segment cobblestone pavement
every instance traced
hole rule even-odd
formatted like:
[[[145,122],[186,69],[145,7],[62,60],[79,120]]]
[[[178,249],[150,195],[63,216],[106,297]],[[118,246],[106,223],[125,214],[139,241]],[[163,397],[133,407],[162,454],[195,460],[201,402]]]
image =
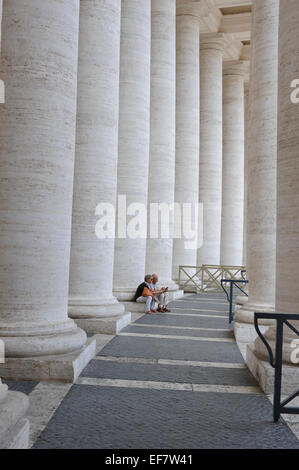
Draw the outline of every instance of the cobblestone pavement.
[[[284,421],[274,425],[272,418],[272,406],[244,364],[228,323],[227,304],[223,295],[213,294],[188,296],[171,304],[171,314],[144,315],[109,341],[94,359],[90,362],[74,385],[58,384],[8,383],[10,388],[19,389],[29,394],[34,407],[31,443],[37,449],[87,448],[120,449],[188,448],[203,449],[272,449],[299,448],[299,441]]]

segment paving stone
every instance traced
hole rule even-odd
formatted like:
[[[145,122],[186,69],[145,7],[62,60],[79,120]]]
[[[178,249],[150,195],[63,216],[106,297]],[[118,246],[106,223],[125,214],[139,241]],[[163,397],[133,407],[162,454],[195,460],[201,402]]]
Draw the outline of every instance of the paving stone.
[[[215,310],[223,312],[228,312],[229,306],[227,302],[227,304],[217,303],[219,304],[213,303],[205,303],[200,301],[196,302],[187,301],[185,302],[178,301],[170,303],[170,307],[171,309],[176,308],[182,308],[187,310],[190,309],[206,310],[208,312],[211,310]]]
[[[225,300],[226,298],[226,296],[224,292],[222,291],[220,291],[216,293],[205,293],[193,294],[184,298],[184,300],[194,299],[213,300]]]
[[[99,359],[92,360],[82,373],[82,377],[93,379],[106,379],[135,381],[147,388],[114,387],[99,385],[73,385],[35,444],[35,449],[162,449],[178,449],[299,449],[299,442],[283,419],[277,424],[273,424],[272,405],[264,394],[224,393],[222,388],[216,394],[214,388],[207,392],[149,389],[151,382],[166,382],[172,384],[190,384],[206,386],[233,386],[236,393],[237,387],[256,386],[255,380],[246,368],[220,367],[223,363],[244,364],[243,359],[235,343],[204,341],[204,338],[233,338],[233,332],[226,315],[227,304],[222,306],[224,318],[219,318],[210,311],[219,309],[216,299],[225,299],[225,295],[217,290],[217,293],[199,294],[171,303],[180,307],[179,315],[144,315],[122,332],[184,336],[182,339],[117,336],[98,353],[101,357],[112,356],[124,361],[141,358],[144,362],[119,362],[115,359],[107,361]],[[199,367],[174,364],[166,365],[149,362],[158,359],[191,361],[214,363],[215,367]],[[180,327],[225,329],[221,332],[192,330],[185,330]],[[204,316],[203,312],[193,312],[193,305],[202,307],[210,317]],[[188,336],[202,337],[203,341],[188,340]],[[214,299],[214,302],[203,302],[207,299]],[[175,326],[169,329],[165,326]]]
[[[199,328],[206,328],[223,329],[227,328],[228,330],[232,328],[231,327],[228,322],[227,318],[220,318],[204,317],[199,315],[193,317],[189,317],[182,315],[144,315],[134,322],[136,323],[149,325],[153,324],[156,325],[158,321],[161,326],[178,326],[176,327],[185,326]]]
[[[251,374],[248,369],[230,369],[203,367],[186,366],[151,364],[145,364],[109,362],[98,360],[92,360],[82,373],[82,377],[104,378],[110,378],[130,380],[153,381],[181,383],[202,384],[228,385],[235,386],[257,386],[257,383]]]
[[[117,356],[154,358],[210,362],[243,363],[243,359],[235,343],[230,343],[199,341],[191,341],[183,339],[169,339],[159,338],[133,337],[118,336],[105,346],[99,355],[110,356]]]
[[[191,317],[186,316],[182,315],[162,315],[145,315],[139,318],[135,323],[142,324],[157,324],[158,321],[161,326],[165,325],[174,326],[181,327],[179,326],[194,327],[204,328],[223,329],[231,329],[227,317],[220,318],[206,317],[198,315]]]
[[[186,316],[193,315],[191,316],[208,317],[220,317],[224,319],[228,322],[229,318],[229,316],[228,312],[216,310],[206,310],[208,309],[196,310],[191,308],[173,307],[171,309],[171,313],[176,314],[178,314]]]
[[[35,444],[35,449],[152,449],[254,449],[299,449],[299,442],[284,422],[275,425],[272,420],[272,406],[264,395],[251,395],[212,393],[197,393],[177,391],[166,391],[74,385]]]
[[[198,337],[215,338],[233,339],[234,335],[233,330],[217,331],[201,330],[191,329],[186,330],[178,328],[169,328],[161,326],[155,327],[137,326],[132,324],[121,331],[124,333],[129,332],[133,333],[137,333],[165,335],[169,335]]]

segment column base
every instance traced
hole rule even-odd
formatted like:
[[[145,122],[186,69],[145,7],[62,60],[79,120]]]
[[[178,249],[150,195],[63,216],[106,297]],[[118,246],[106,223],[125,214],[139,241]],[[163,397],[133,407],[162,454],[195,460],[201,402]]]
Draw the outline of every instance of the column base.
[[[125,308],[123,304],[118,302],[114,297],[104,299],[91,299],[89,301],[71,298],[69,304],[69,316],[74,320],[78,327],[83,329],[86,333],[93,334],[116,334],[118,333],[131,322],[131,317],[130,313],[125,313]]]
[[[94,318],[101,318],[106,317],[119,316],[124,313],[124,306],[120,303],[119,303],[115,297],[94,299],[86,299],[80,298],[70,297],[69,301],[68,312],[69,315],[73,320],[85,318],[89,319]]]
[[[235,312],[239,311],[242,308],[246,308],[244,307],[248,302],[248,297],[244,295],[240,295],[236,297],[235,302]]]
[[[239,345],[245,344],[249,344],[255,341],[258,336],[254,326],[254,312],[274,312],[273,308],[264,306],[260,307],[256,305],[251,305],[248,301],[243,304],[241,308],[235,310],[234,323],[234,330],[235,338],[241,350],[243,348]],[[259,322],[261,332],[263,333],[273,324],[273,320],[264,320]]]
[[[0,365],[0,375],[3,379],[12,380],[48,381],[62,381],[72,383],[76,381],[82,371],[90,361],[96,355],[96,339],[90,338],[82,348],[76,352],[60,355],[34,357],[18,358],[10,357],[6,359],[5,363]]]
[[[0,403],[0,449],[27,449],[29,444],[29,423],[28,419],[24,418],[29,406],[29,400],[27,396],[18,392],[7,392],[6,396]]]
[[[234,321],[234,334],[237,344],[242,355],[246,362],[247,347],[249,344],[254,343],[258,336],[253,323],[252,324],[246,323],[241,323]],[[260,329],[263,335],[270,326],[260,326]]]
[[[258,381],[263,391],[267,394],[274,394],[274,370],[270,364],[256,352],[254,344],[247,345],[246,363],[248,367],[253,375]],[[288,396],[294,393],[298,389],[299,377],[299,366],[293,365],[283,364],[282,377],[282,395]]]
[[[172,279],[168,280],[159,279],[159,281],[158,285],[162,287],[168,287],[169,294],[170,293],[175,292],[179,290],[179,285],[173,280]]]
[[[234,333],[237,343],[245,343],[249,344],[253,342],[257,339],[258,336],[253,323],[242,323],[238,321],[234,321]],[[266,332],[269,327],[269,325],[260,325],[260,329],[263,334]]]
[[[180,289],[176,290],[178,291],[169,292],[170,296],[170,301],[173,301],[184,297],[184,290]]]
[[[114,289],[113,290],[113,295],[116,297],[119,302],[125,302],[127,301],[132,302],[134,298],[137,287],[138,286],[133,286],[135,287],[118,287]]]
[[[68,318],[64,321],[51,324],[50,322],[42,323],[17,323],[7,324],[1,323],[0,328],[0,340],[4,341],[5,349],[5,354],[6,358],[17,358],[49,356],[53,355],[70,354],[81,349],[85,345],[87,337],[85,332],[77,327],[73,320]]]
[[[88,333],[112,335],[117,335],[120,331],[131,323],[131,313],[129,312],[122,315],[117,316],[98,318],[78,318],[74,319],[77,325]],[[125,308],[123,305],[123,309]]]

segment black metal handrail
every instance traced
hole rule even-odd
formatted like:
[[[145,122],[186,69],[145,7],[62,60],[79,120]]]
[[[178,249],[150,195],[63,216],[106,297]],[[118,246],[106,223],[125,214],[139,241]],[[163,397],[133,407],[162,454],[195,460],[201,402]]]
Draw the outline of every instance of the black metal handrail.
[[[297,391],[282,402],[281,401],[282,390],[281,392],[282,378],[283,354],[283,338],[284,324],[290,329],[299,337],[299,331],[289,321],[299,321],[299,314],[260,313],[255,313],[254,320],[255,328],[260,338],[267,349],[269,356],[270,365],[275,369],[274,394],[273,414],[275,423],[279,421],[281,414],[299,414],[299,407],[291,407],[287,406],[291,402],[299,395],[299,388]],[[258,322],[259,319],[275,320],[277,325],[276,331],[275,354],[275,358],[271,347],[260,330]]]
[[[229,323],[231,324],[233,321],[233,293],[234,287],[237,287],[242,293],[248,297],[248,294],[237,284],[248,284],[248,280],[225,279],[224,279],[222,279],[221,282],[221,286],[225,293],[228,301],[229,303]],[[227,283],[231,284],[230,285],[229,292],[225,289],[224,284],[226,284]]]

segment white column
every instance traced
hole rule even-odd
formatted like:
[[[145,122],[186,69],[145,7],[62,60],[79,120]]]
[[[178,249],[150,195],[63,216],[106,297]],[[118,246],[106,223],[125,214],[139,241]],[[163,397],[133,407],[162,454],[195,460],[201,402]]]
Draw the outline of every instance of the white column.
[[[238,341],[247,342],[256,337],[253,322],[254,311],[269,312],[274,310],[275,303],[276,215],[277,121],[277,72],[278,50],[278,0],[255,0],[253,6],[252,40],[250,90],[250,140],[248,158],[248,171],[247,182],[248,186],[247,203],[247,276],[249,280],[249,297],[248,302],[238,313],[235,318],[235,332]]]
[[[121,0],[111,0],[107,3],[100,0],[83,0],[80,5],[79,63],[78,70],[77,126],[74,183],[70,276],[69,315],[76,320],[77,324],[89,332],[114,333],[118,318],[124,312],[124,306],[118,303],[112,293],[114,252],[114,233],[108,233],[106,238],[103,230],[102,238],[95,231],[96,223],[104,214],[104,204],[109,204],[115,209],[117,184],[118,126],[119,74],[120,26]]]
[[[203,205],[203,245],[198,251],[198,265],[208,264],[209,265],[220,265],[221,214],[222,188],[222,86],[223,52],[225,36],[221,33],[201,35],[200,52],[200,155],[199,182],[199,200]]]
[[[146,254],[146,271],[150,273],[158,273],[161,284],[169,286],[170,290],[177,290],[178,286],[172,281],[173,222],[174,224],[173,211],[167,210],[163,216],[163,209],[162,205],[158,221],[158,227],[151,219],[153,213],[150,209],[150,204],[166,204],[170,209],[174,202],[175,166],[175,96],[176,40],[176,0],[151,0],[151,96],[150,119],[150,149],[148,195],[148,236]]]
[[[28,408],[29,400],[24,394],[8,393],[8,389],[7,385],[3,384],[0,377],[0,449],[16,448],[21,449],[25,449],[28,447],[29,433],[29,421],[23,418]],[[0,0],[0,52],[1,50],[2,11],[3,5],[2,0]],[[5,353],[0,346],[0,363],[3,359],[2,354]]]
[[[2,33],[2,20],[3,4],[3,0],[0,0],[0,49],[1,51],[1,47]]]
[[[198,203],[199,183],[199,137],[200,127],[199,123],[200,117],[200,64],[199,60],[200,34],[199,8],[190,4],[188,9],[184,8],[177,8],[176,33],[176,136],[175,193],[175,201],[181,205],[187,203],[194,205]],[[178,279],[179,265],[193,266],[197,265],[197,249],[186,249],[185,239],[174,239],[173,246],[173,278]]]
[[[249,84],[247,81],[244,86],[244,120],[245,118],[244,125],[244,137],[245,141],[244,146],[244,211],[243,242],[243,266],[246,266],[247,257],[246,259],[247,251],[247,198],[248,190],[247,192],[248,184],[248,156],[250,149],[250,141],[249,137],[250,133],[250,101],[249,97],[250,93],[249,88]]]
[[[135,203],[142,204],[146,208],[147,204],[148,184],[150,112],[150,53],[151,31],[151,7],[150,0],[122,0],[120,64],[119,130],[118,186],[118,195],[126,196],[127,206]],[[115,246],[114,275],[114,293],[119,300],[131,300],[138,284],[143,280],[145,273],[146,243],[146,231],[141,237],[135,239],[124,234],[117,234]],[[128,214],[127,223],[135,226],[134,215]],[[123,216],[126,208],[120,208],[119,216]],[[135,214],[136,207],[132,206],[131,210]],[[135,222],[137,226],[140,218]]]
[[[221,257],[220,264],[228,266],[242,266],[243,256],[243,232],[244,210],[244,78],[245,68],[244,63],[240,61],[228,62],[224,64],[223,77],[223,158],[222,181],[222,212],[221,235]]]
[[[8,392],[7,386],[2,383],[0,378],[0,449],[27,449],[29,442],[29,423],[28,419],[24,418],[29,406],[29,399],[25,394],[17,392]]]
[[[299,17],[298,2],[294,0],[280,0],[279,31],[279,65],[278,88],[278,146],[277,181],[277,247],[276,270],[276,313],[299,313],[298,271],[299,267],[299,162],[298,158],[299,138],[299,126],[298,117],[299,107],[298,92],[292,97],[291,83],[299,78],[299,57],[298,53],[299,35]],[[286,363],[295,365],[291,354],[295,352],[291,341],[299,339],[286,325],[284,329],[285,333],[283,349],[283,358]],[[292,369],[288,370],[288,377],[285,381],[293,382],[295,391],[298,384],[299,374],[298,364]],[[273,325],[265,335],[273,348],[275,343],[276,329]],[[267,353],[261,341],[256,341],[256,348],[259,356],[267,357]],[[291,322],[299,331],[299,322]]]
[[[1,78],[6,83],[6,104],[0,106],[0,156],[1,174],[0,178],[1,220],[0,245],[0,339],[4,340],[6,348],[6,357],[27,357],[63,354],[81,349],[86,341],[86,334],[67,316],[68,290],[75,135],[79,0],[49,0],[45,3],[38,0],[8,0],[3,5]]]

